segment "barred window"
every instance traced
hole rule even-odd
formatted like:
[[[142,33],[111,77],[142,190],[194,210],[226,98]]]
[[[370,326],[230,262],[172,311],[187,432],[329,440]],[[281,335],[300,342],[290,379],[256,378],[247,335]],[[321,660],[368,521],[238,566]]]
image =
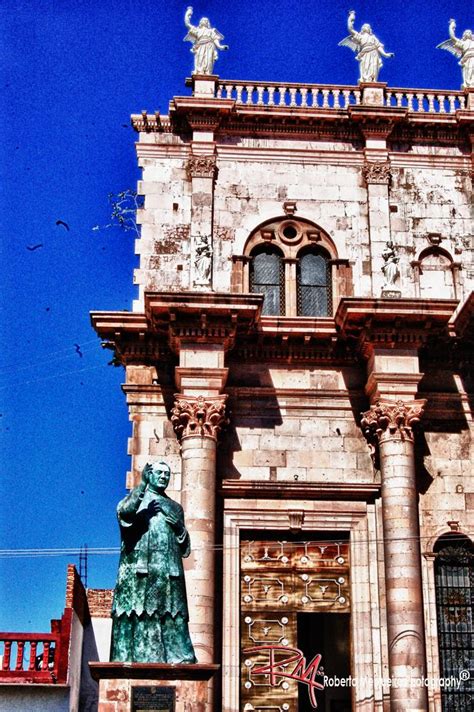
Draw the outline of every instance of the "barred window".
[[[265,296],[262,312],[265,315],[277,315],[284,314],[284,267],[281,254],[274,248],[270,246],[264,245],[253,251],[250,269],[250,288],[251,292],[261,293]]]
[[[460,684],[442,688],[442,712],[464,712],[469,709],[474,709],[474,629],[473,620],[474,586],[474,561],[473,544],[466,536],[452,534],[441,537],[436,544],[435,581],[440,667],[440,678],[455,678]]]
[[[321,249],[304,252],[299,258],[297,274],[297,284],[298,316],[329,316],[332,306],[331,275],[329,261],[330,257],[327,252]]]

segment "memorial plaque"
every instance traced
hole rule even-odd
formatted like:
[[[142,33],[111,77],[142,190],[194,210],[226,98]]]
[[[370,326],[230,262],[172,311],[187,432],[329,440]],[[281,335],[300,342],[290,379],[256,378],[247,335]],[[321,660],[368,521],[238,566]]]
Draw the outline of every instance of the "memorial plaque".
[[[162,686],[141,686],[132,688],[132,712],[175,712],[175,688]]]

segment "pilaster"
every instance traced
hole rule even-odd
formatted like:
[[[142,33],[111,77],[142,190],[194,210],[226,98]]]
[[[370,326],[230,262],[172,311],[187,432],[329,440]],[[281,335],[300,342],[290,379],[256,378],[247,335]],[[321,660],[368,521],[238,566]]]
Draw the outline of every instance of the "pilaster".
[[[380,294],[383,282],[382,267],[384,263],[382,253],[391,237],[389,201],[389,190],[391,174],[388,145],[388,139],[394,127],[406,114],[405,109],[385,107],[385,83],[361,84],[362,94],[361,105],[349,108],[351,117],[357,122],[365,141],[364,152],[363,178],[367,187],[367,196],[371,268],[372,290],[374,296]]]
[[[193,130],[193,141],[191,145],[192,154],[186,165],[186,171],[188,178],[191,182],[191,222],[190,226],[191,236],[191,288],[211,290],[213,285],[213,225],[214,183],[217,173],[214,136],[212,131],[205,131]]]

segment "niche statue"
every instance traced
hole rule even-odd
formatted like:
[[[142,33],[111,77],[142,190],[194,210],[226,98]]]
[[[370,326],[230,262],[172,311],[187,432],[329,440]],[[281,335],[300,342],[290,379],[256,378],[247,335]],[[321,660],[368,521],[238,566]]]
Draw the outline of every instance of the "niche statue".
[[[190,539],[184,523],[183,508],[165,494],[170,478],[170,468],[164,461],[144,466],[141,482],[118,504],[117,511],[122,541],[119,567],[112,611],[113,624],[112,633],[111,661],[130,662],[195,663],[196,659],[188,628],[188,611],[182,558],[190,555]]]

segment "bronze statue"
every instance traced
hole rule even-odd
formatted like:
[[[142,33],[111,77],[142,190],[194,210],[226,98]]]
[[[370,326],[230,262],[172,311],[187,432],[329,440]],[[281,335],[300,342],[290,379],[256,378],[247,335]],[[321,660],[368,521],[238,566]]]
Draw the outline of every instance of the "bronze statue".
[[[117,511],[122,541],[119,567],[112,611],[113,622],[112,635],[111,661],[134,662],[195,663],[196,659],[188,628],[188,612],[182,558],[190,555],[190,539],[184,523],[183,508],[165,494],[170,478],[170,467],[162,461],[152,465],[147,463],[143,469],[141,482],[118,504]]]

